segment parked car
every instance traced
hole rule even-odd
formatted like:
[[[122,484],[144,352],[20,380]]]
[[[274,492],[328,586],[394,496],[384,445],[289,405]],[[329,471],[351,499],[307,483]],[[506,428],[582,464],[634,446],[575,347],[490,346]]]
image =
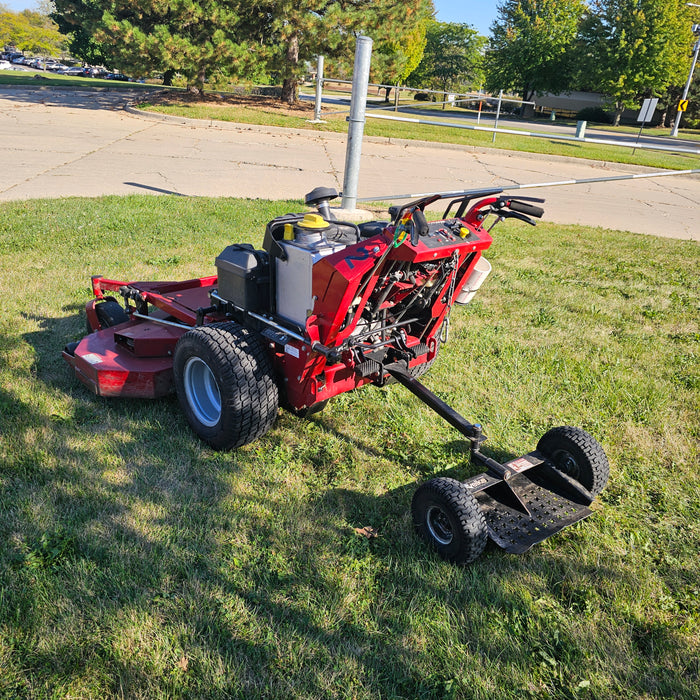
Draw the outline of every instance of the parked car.
[[[106,78],[104,79],[119,81],[129,82],[131,78],[121,73],[109,73],[103,77]]]
[[[83,76],[83,67],[69,67],[57,71],[57,73],[64,75],[71,76]]]
[[[86,77],[101,78],[107,75],[109,73],[105,69],[97,67],[87,67],[83,69],[83,73]]]
[[[12,68],[12,64],[9,62],[5,60],[0,60],[0,70],[8,70]]]

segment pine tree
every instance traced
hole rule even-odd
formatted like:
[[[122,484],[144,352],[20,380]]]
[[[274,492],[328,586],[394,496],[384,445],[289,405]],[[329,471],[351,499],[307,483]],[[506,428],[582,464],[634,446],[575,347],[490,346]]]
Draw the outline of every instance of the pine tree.
[[[191,90],[200,91],[206,79],[215,71],[229,78],[255,78],[264,73],[278,76],[282,85],[282,99],[288,102],[296,101],[298,85],[313,58],[321,54],[331,59],[346,60],[354,53],[356,36],[366,33],[375,40],[384,74],[399,76],[416,62],[417,50],[403,50],[414,42],[415,29],[433,13],[432,0],[156,0],[56,0],[56,18],[62,29],[73,31],[74,47],[85,57],[89,51],[107,57],[122,69],[141,74],[157,71],[167,74],[176,70],[186,76]]]
[[[282,79],[282,100],[291,104],[296,100],[298,85],[310,61],[319,54],[336,61],[336,65],[346,65],[354,53],[356,36],[363,34],[374,39],[374,53],[380,56],[372,75],[397,78],[408,68],[410,51],[405,52],[390,48],[404,41],[408,45],[412,35],[433,12],[432,0],[331,0],[327,2],[316,0],[282,0],[264,6],[270,18],[269,33],[266,39],[271,48],[269,71],[278,71]]]

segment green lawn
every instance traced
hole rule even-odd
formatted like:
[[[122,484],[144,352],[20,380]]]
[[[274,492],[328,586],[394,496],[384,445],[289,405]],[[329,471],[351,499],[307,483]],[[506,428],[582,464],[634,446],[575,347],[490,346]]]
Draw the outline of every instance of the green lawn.
[[[114,89],[143,89],[154,88],[163,89],[160,85],[152,85],[141,83],[131,83],[93,78],[68,76],[44,71],[12,71],[2,70],[0,74],[0,85],[20,86],[25,85],[39,85],[59,87],[84,87],[88,89],[99,87],[108,87]]]
[[[135,196],[4,203],[0,213],[0,531],[0,698],[514,698],[694,698],[700,686],[700,278],[700,247],[697,243],[573,226],[498,226],[488,256],[495,270],[470,306],[453,310],[451,338],[425,382],[468,418],[485,424],[487,452],[500,459],[525,453],[551,425],[579,424],[600,439],[611,461],[611,479],[591,517],[518,557],[492,548],[470,568],[455,568],[436,557],[413,535],[407,513],[415,485],[437,474],[464,477],[477,472],[459,435],[401,387],[369,388],[339,397],[310,421],[284,413],[264,439],[228,454],[213,453],[190,432],[174,398],[152,401],[96,399],[70,374],[59,354],[66,343],[82,337],[90,274],[137,279],[179,279],[214,272],[214,257],[231,241],[261,242],[265,221],[299,203],[197,198]],[[378,537],[369,541],[354,532],[367,525],[377,529]]]

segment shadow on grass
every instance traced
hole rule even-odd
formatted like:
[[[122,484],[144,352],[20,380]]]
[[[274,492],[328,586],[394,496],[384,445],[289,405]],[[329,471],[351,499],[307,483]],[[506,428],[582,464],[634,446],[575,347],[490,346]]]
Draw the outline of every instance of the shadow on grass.
[[[143,98],[154,92],[158,88],[137,88],[124,85],[101,84],[96,86],[87,81],[84,85],[68,85],[63,81],[36,73],[39,77],[28,82],[24,79],[18,79],[17,83],[3,85],[0,94],[0,99],[23,103],[59,106],[97,111],[102,110],[119,110],[136,98]]]

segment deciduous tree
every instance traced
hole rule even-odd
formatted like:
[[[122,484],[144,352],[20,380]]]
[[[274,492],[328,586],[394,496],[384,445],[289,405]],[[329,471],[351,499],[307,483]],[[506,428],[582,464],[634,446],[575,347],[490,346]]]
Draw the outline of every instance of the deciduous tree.
[[[66,37],[60,33],[57,25],[45,14],[38,12],[27,10],[17,13],[11,11],[0,5],[0,46],[12,43],[20,50],[27,51],[32,54],[49,55],[58,55],[63,51],[66,45]]]
[[[410,77],[411,86],[430,88],[446,92],[476,85],[481,87],[484,76],[483,69],[484,51],[487,41],[485,37],[479,35],[477,30],[467,24],[433,21],[429,23],[426,35],[427,42],[422,61]]]
[[[586,9],[585,0],[505,0],[498,8],[498,16],[491,28],[492,36],[486,58],[487,88],[493,91],[502,89],[517,92],[526,100],[530,100],[534,95],[571,89],[576,68],[575,59],[575,48],[580,24]]]
[[[583,30],[583,37],[588,57],[587,72],[598,90],[608,96],[615,108],[615,124],[619,123],[620,117],[625,108],[637,107],[644,97],[660,96],[671,86],[681,85],[688,73],[690,49],[693,43],[690,15],[685,3],[680,0],[594,0]]]

